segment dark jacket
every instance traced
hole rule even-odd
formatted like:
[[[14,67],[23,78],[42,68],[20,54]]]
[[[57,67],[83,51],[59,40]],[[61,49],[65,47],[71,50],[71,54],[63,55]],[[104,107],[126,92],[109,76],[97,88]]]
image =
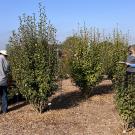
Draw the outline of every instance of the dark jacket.
[[[130,55],[127,57],[127,61],[126,62],[131,64],[135,64],[135,56]],[[126,71],[131,73],[135,73],[135,68],[130,66],[127,66],[127,70]]]

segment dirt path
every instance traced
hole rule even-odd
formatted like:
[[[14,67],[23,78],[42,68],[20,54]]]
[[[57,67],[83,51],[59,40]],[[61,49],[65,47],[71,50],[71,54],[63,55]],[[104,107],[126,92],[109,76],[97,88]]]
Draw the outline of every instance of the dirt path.
[[[71,80],[69,79],[63,81],[63,88],[62,86],[63,91],[60,91],[55,94],[52,99],[52,105],[49,111],[46,112],[42,114],[40,114],[34,111],[32,107],[29,105],[22,104],[14,106],[15,107],[10,107],[10,112],[5,115],[0,115],[0,135],[121,135],[121,134],[118,129],[120,125],[120,120],[114,105],[114,100],[113,96],[114,96],[113,92],[111,92],[111,86],[110,88],[111,83],[110,81],[106,81],[102,82],[93,95],[93,96],[86,100],[86,99],[82,98],[81,94],[78,88],[72,85]],[[108,85],[106,86],[103,85]]]

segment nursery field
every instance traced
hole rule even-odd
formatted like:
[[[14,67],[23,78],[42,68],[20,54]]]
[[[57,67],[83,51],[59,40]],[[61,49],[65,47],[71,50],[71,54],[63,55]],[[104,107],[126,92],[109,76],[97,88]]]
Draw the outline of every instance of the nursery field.
[[[104,80],[96,87],[92,96],[87,99],[83,98],[79,89],[74,85],[70,79],[62,80],[62,90],[57,91],[50,99],[52,105],[48,111],[41,114],[35,111],[31,105],[28,105],[22,102],[15,105],[10,106],[8,114],[0,114],[0,135],[122,135],[122,126],[120,118],[116,109],[114,98],[114,93],[111,87],[112,84],[110,80]],[[135,134],[133,131],[126,134],[131,135]]]
[[[135,90],[134,77],[132,74],[128,80],[125,78],[127,67],[124,63],[130,55],[131,51],[135,53],[135,45],[130,46],[128,34],[122,32],[118,27],[114,29],[112,33],[105,34],[97,28],[87,28],[87,26],[79,27],[78,32],[68,37],[61,43],[57,41],[57,30],[50,21],[49,22],[46,16],[45,7],[39,4],[38,18],[34,13],[30,16],[25,14],[19,17],[20,26],[19,26],[17,31],[13,31],[7,46],[8,59],[10,64],[11,70],[9,74],[9,80],[16,82],[9,92],[11,98],[19,94],[30,104],[21,103],[11,106],[8,114],[4,115],[0,115],[1,123],[1,133],[6,134],[38,134],[59,135],[63,134],[74,135],[109,135],[122,134],[123,130],[129,131],[135,127]],[[62,88],[56,83],[62,80]],[[65,80],[65,79],[71,77],[72,81],[69,79]],[[51,102],[48,109],[48,102]]]
[[[9,107],[8,114],[0,113],[0,135],[135,135],[135,44],[131,41],[132,39],[129,31],[121,30],[122,26],[117,25],[115,28],[106,30],[95,27],[91,24],[84,23],[83,25],[78,23],[77,27],[70,33],[64,36],[61,42],[59,38],[59,32],[63,30],[63,34],[66,29],[61,29],[55,27],[56,24],[53,24],[46,14],[46,6],[41,2],[39,4],[37,12],[30,15],[24,13],[18,17],[19,25],[11,33],[5,48],[4,53],[0,54],[6,62],[1,61],[1,64],[6,63],[7,67],[2,65],[0,73],[4,73],[4,78],[8,87],[8,92],[7,92]],[[4,96],[6,92],[2,91],[0,104],[2,105],[2,113],[4,106]],[[69,21],[62,23],[66,27],[65,23]],[[6,87],[0,87],[4,89]]]

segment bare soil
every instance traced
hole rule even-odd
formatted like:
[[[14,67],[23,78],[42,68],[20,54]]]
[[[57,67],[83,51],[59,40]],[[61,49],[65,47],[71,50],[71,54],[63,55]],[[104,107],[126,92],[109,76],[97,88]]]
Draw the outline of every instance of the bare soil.
[[[72,83],[70,79],[62,80],[62,89],[55,93],[50,99],[51,105],[48,111],[41,114],[35,111],[31,105],[27,105],[24,101],[15,105],[9,106],[9,112],[6,114],[0,114],[0,135],[122,135],[123,128],[122,127],[121,121],[116,109],[114,99],[114,93],[111,87],[111,81],[107,80],[104,81],[99,84],[92,94],[92,96],[86,99],[82,95],[79,89]],[[124,134],[127,135],[135,135],[134,131]]]

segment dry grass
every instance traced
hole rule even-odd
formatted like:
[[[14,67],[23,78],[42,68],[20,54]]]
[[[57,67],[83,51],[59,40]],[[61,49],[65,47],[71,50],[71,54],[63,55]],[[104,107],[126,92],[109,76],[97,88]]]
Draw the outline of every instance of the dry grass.
[[[70,79],[63,81],[63,88],[62,86],[63,91],[59,91],[51,98],[52,104],[50,110],[42,114],[35,112],[31,106],[21,103],[15,106],[10,106],[10,112],[4,115],[0,115],[0,135],[122,135],[122,129],[118,114],[115,108],[114,102],[113,93],[110,89],[111,81],[105,81],[101,83],[99,87],[95,89],[95,94],[91,97],[86,100],[81,95],[81,93],[78,88],[73,85],[72,84]],[[134,133],[127,134],[131,135],[135,134],[135,131]]]

